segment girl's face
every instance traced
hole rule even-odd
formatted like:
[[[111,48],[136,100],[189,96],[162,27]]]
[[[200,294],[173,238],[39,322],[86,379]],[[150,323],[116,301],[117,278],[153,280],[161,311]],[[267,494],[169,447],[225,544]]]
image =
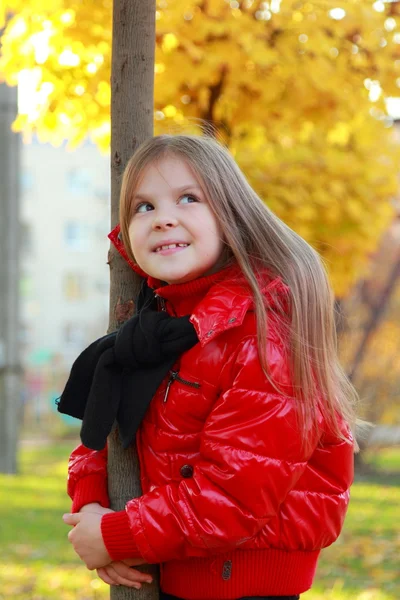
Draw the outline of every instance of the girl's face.
[[[146,168],[132,202],[132,216],[129,228],[129,235],[132,251],[139,266],[148,274],[169,284],[187,282],[201,276],[217,271],[224,246],[222,232],[194,173],[184,160],[173,156],[167,156]]]

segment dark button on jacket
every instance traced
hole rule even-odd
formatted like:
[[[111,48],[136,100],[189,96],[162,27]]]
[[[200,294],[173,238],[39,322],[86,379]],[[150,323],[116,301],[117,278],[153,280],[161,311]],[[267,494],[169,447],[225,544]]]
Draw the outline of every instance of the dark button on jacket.
[[[193,473],[193,466],[188,464],[186,464],[182,466],[180,470],[180,474],[185,478],[189,478],[192,477]]]

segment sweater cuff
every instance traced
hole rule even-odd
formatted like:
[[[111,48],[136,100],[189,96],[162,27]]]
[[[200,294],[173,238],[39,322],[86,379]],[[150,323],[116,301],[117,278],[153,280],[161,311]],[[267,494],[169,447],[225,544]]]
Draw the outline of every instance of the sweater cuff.
[[[108,496],[107,480],[104,476],[97,474],[92,474],[81,478],[77,483],[74,492],[72,508],[71,512],[74,513],[79,512],[82,507],[90,503],[96,502],[105,508],[108,508],[110,504]]]
[[[111,513],[103,515],[101,522],[101,531],[106,548],[112,560],[116,561],[131,558],[142,558],[134,539],[129,524],[129,519],[125,510]]]

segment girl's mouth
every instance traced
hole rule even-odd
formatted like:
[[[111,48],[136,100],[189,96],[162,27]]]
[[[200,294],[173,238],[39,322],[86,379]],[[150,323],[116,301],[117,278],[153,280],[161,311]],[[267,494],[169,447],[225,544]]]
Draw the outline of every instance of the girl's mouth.
[[[173,244],[163,245],[155,249],[155,253],[161,254],[163,255],[170,254],[181,251],[189,246],[189,244],[183,243],[179,243],[177,244]]]

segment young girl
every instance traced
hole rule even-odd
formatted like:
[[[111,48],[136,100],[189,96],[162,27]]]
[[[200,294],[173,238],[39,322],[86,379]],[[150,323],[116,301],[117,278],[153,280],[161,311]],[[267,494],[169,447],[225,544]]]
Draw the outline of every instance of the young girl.
[[[334,542],[341,531],[349,499],[349,490],[353,477],[353,405],[356,395],[337,361],[332,292],[318,254],[269,210],[252,189],[228,152],[212,138],[162,135],[142,144],[126,167],[121,190],[120,219],[123,248],[139,279],[147,281],[148,291],[170,324],[185,323],[195,335],[190,347],[171,359],[173,364],[158,386],[135,436],[140,464],[143,495],[128,502],[123,512],[110,511],[107,490],[107,448],[94,450],[81,444],[70,457],[68,490],[73,502],[72,514],[64,516],[65,523],[74,526],[68,536],[82,560],[107,583],[140,587],[150,576],[129,567],[145,563],[160,563],[162,597],[190,600],[222,600],[250,597],[292,599],[311,587],[320,550]]]

